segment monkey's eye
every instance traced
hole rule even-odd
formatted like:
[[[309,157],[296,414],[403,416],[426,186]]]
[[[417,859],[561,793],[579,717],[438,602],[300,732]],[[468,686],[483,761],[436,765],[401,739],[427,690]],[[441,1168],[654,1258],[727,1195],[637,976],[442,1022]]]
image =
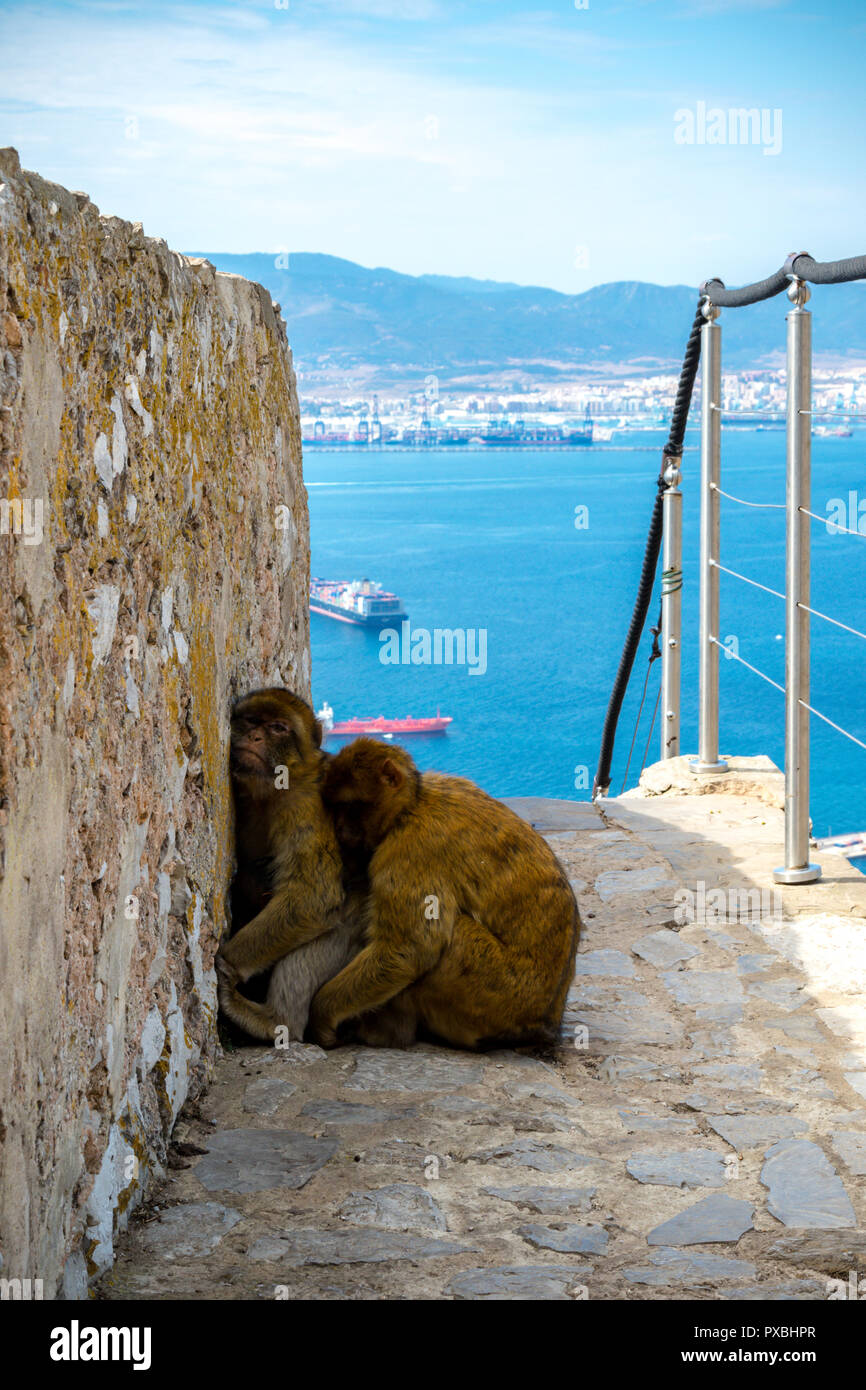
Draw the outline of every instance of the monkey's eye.
[[[269,726],[271,730],[277,733],[284,734],[292,732],[290,726],[281,721],[272,721]]]

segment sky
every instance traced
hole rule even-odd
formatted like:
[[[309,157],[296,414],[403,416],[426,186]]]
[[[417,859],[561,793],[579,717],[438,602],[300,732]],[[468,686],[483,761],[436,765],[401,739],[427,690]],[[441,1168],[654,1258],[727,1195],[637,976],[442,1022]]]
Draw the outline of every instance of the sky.
[[[0,145],[15,145],[26,168],[90,196],[103,212],[138,222],[177,249],[219,252],[322,252],[411,274],[467,275],[546,286],[573,293],[616,279],[693,284],[715,275],[732,285],[764,277],[796,249],[826,261],[866,251],[866,197],[862,135],[866,110],[866,2],[860,0],[755,0],[561,0],[533,5],[517,0],[246,0],[184,4],[114,0],[0,0]],[[764,114],[753,124],[728,114],[742,109]]]

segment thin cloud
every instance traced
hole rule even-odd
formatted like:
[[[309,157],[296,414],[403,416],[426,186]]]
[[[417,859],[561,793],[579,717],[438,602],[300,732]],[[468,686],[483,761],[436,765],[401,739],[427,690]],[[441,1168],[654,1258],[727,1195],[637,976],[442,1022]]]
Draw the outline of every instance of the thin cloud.
[[[749,31],[762,38],[735,67],[703,74],[707,25],[677,23],[678,10],[661,5],[598,5],[585,12],[500,3],[449,3],[427,24],[428,0],[400,0],[401,20],[384,12],[399,0],[292,0],[288,12],[256,4],[175,6],[154,1],[148,6],[43,3],[38,9],[0,5],[0,48],[16,54],[4,71],[5,138],[18,145],[25,163],[72,187],[85,187],[102,209],[138,221],[173,245],[241,251],[300,246],[413,273],[432,270],[579,289],[604,280],[639,278],[690,284],[715,271],[734,283],[790,237],[822,254],[823,245],[857,238],[866,212],[862,182],[848,177],[856,162],[862,88],[837,83],[837,63],[812,52],[808,87],[780,58],[774,22],[755,14]],[[674,111],[699,99],[723,106],[784,106],[785,150],[778,160],[762,159],[760,150],[677,147],[673,141]],[[718,255],[708,256],[706,208],[711,202]],[[652,47],[664,47],[664,63],[646,60]],[[713,35],[727,23],[721,14],[711,22]]]

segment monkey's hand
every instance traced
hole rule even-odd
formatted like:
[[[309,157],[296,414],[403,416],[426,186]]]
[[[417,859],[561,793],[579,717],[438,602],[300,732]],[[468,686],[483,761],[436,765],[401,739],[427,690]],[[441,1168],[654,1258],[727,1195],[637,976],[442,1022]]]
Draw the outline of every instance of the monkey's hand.
[[[237,970],[226,958],[221,950],[215,957],[214,965],[219,978],[219,989],[221,994],[225,991],[233,991],[238,983],[239,979],[239,974]]]
[[[277,891],[259,914],[220,946],[219,957],[234,973],[234,983],[244,983],[298,947],[322,935],[333,927],[334,921],[327,911],[311,912],[298,899],[298,892]]]

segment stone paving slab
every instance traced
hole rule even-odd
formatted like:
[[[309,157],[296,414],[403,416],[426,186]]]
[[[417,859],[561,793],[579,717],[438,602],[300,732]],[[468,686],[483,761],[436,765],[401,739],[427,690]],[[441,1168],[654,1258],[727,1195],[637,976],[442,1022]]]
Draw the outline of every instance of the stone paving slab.
[[[175,1137],[186,1144],[148,1206],[134,1215],[114,1269],[97,1285],[102,1299],[511,1300],[618,1299],[813,1300],[866,1267],[866,878],[840,857],[815,853],[826,874],[819,884],[778,889],[771,879],[784,843],[776,773],[742,759],[733,782],[698,788],[657,768],[636,793],[594,805],[518,797],[510,803],[546,835],[578,891],[585,931],[558,1047],[550,1056],[508,1050],[478,1056],[421,1044],[410,1050],[248,1046],[223,1056],[200,1108],[183,1112]]]

